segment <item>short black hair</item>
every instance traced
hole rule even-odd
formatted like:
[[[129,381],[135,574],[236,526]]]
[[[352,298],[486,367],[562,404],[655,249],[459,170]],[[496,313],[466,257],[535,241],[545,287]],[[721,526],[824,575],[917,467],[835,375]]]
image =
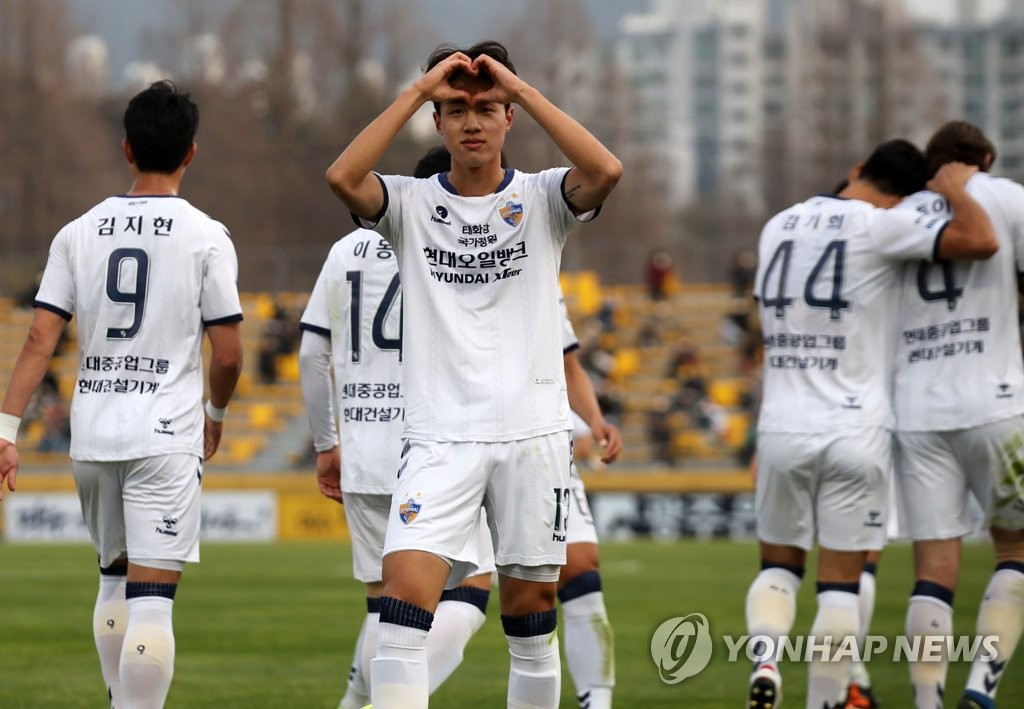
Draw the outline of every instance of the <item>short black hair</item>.
[[[127,139],[139,171],[169,174],[174,173],[182,164],[194,140],[199,125],[199,112],[189,93],[180,91],[170,80],[163,80],[154,83],[131,99],[124,113],[123,122]]]
[[[507,48],[499,42],[492,40],[486,40],[477,43],[468,48],[462,48],[450,43],[444,43],[434,49],[423,68],[424,73],[428,72],[441,62],[456,53],[463,53],[471,60],[475,60],[478,56],[486,55],[509,69],[513,74],[517,73],[513,63],[510,59]],[[434,111],[439,111],[440,107],[438,102],[434,102]],[[450,77],[455,80],[460,76],[458,71]]]
[[[439,173],[448,173],[451,169],[451,156],[448,150],[443,146],[437,146],[430,149],[417,163],[413,175],[416,178],[428,178]]]
[[[859,177],[870,182],[885,195],[904,197],[924,189],[928,178],[927,166],[924,155],[918,147],[903,138],[883,142],[875,149],[864,163]]]
[[[980,128],[966,121],[960,120],[952,120],[939,127],[928,141],[925,151],[929,175],[934,175],[942,165],[955,161],[978,167],[982,171],[987,170],[997,155],[995,147]]]

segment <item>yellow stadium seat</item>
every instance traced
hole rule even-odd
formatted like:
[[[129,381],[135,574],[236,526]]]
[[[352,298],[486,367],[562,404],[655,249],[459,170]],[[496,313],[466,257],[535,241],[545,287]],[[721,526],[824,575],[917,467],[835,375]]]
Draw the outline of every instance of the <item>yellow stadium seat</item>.
[[[577,306],[580,313],[587,316],[591,316],[597,313],[601,306],[602,296],[599,278],[595,271],[587,270],[576,274]]]
[[[277,414],[275,407],[271,404],[260,403],[251,405],[248,412],[248,422],[250,427],[257,430],[269,430],[279,428],[281,423]]]
[[[748,414],[744,413],[735,413],[728,416],[724,438],[726,443],[730,448],[739,449],[746,441],[750,424],[750,418]]]
[[[615,354],[615,362],[611,374],[614,379],[620,381],[633,375],[638,371],[640,363],[640,356],[638,350],[634,348],[621,348]]]
[[[744,393],[745,385],[741,379],[735,378],[719,378],[711,381],[709,388],[709,397],[712,402],[720,406],[729,407],[738,406]]]
[[[277,374],[281,380],[289,382],[296,382],[300,380],[299,367],[298,352],[278,356],[276,362]]]

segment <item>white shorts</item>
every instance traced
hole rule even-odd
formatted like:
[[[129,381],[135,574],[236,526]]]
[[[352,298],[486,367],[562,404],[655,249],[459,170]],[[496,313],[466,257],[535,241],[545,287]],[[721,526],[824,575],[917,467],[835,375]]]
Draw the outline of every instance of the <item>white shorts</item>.
[[[585,543],[598,544],[598,539],[594,519],[587,500],[584,484],[578,473],[577,467],[573,463],[569,486],[571,493],[572,507],[567,530],[566,544]]]
[[[756,502],[757,536],[763,542],[811,550],[816,539],[822,547],[839,551],[879,550],[884,547],[892,470],[892,433],[886,429],[878,427],[841,431],[803,434],[766,432],[758,432]]]
[[[344,496],[346,517],[352,544],[354,578],[364,583],[382,582],[382,564],[386,529],[392,501],[392,495],[349,493]],[[476,526],[476,532],[467,540],[465,553],[473,562],[472,566],[480,573],[490,573],[495,570],[494,557],[489,530],[487,526],[485,512],[480,508],[480,521]],[[453,578],[453,586],[461,582],[462,578]],[[455,576],[467,569],[456,570]]]
[[[897,432],[897,479],[906,530],[913,540],[954,539],[976,531],[982,525],[1011,530],[1024,530],[1024,415],[961,430],[940,432]],[[981,509],[981,515],[971,500],[972,495]]]
[[[452,562],[454,578],[468,577],[479,573],[479,558],[473,558],[472,546],[466,546],[480,522],[479,507],[486,509],[497,569],[507,575],[539,581],[557,581],[560,566],[565,564],[566,528],[570,510],[570,433],[566,431],[512,442],[461,442],[409,441],[395,488],[383,555],[402,550],[426,550]]]
[[[202,461],[197,455],[181,453],[161,455],[129,461],[105,462],[72,460],[72,467],[84,519],[99,557],[100,567],[106,567],[125,554],[132,563],[160,568],[172,567],[176,564],[199,561],[199,537],[201,521],[201,495]]]

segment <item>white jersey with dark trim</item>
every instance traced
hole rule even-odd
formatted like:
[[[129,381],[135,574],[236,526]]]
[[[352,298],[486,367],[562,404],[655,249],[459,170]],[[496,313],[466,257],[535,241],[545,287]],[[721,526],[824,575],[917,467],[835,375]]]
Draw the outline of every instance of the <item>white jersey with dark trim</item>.
[[[781,432],[814,432],[862,426],[892,427],[891,384],[896,314],[903,261],[930,257],[946,220],[924,221],[908,210],[884,210],[862,201],[822,194],[779,213],[766,224],[760,237],[758,270],[754,293],[760,304],[764,351],[764,394],[758,429]]]
[[[508,170],[504,181],[492,195],[459,197],[443,174],[426,179],[392,176],[381,177],[386,202],[375,228],[395,246],[405,295],[404,379],[406,402],[406,438],[445,441],[513,441],[570,429],[570,424],[561,349],[558,272],[565,238],[577,220],[563,196],[563,181],[569,169],[562,168],[531,174]]]
[[[203,366],[201,350],[204,325],[238,322],[243,318],[237,288],[237,257],[226,228],[177,196],[121,196],[110,197],[64,227],[53,240],[35,305],[78,320],[78,374],[71,409],[71,457],[78,460],[117,461],[181,452],[203,455]]]
[[[1024,413],[1024,369],[1018,320],[1017,273],[1024,270],[1024,188],[1017,183],[980,172],[968,181],[967,192],[985,209],[992,222],[999,241],[999,251],[987,261],[924,261],[907,265],[901,304],[894,397],[898,430],[911,431],[945,431],[972,427]],[[930,219],[950,219],[948,203],[940,196],[929,192],[909,197],[900,208],[916,211]]]
[[[402,393],[402,297],[395,255],[389,243],[373,231],[360,229],[337,242],[332,248],[318,278],[300,322],[300,328],[328,337],[331,342],[335,392],[335,410],[341,441],[342,488],[346,493],[391,494],[400,459],[402,431],[404,427],[404,399]]]

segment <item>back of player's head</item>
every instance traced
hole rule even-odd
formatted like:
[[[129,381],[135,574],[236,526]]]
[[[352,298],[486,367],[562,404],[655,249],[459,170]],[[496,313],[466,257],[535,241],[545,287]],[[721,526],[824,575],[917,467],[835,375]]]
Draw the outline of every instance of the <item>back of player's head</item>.
[[[426,64],[423,68],[424,73],[428,72],[438,64],[454,54],[461,52],[467,56],[471,61],[482,55],[486,55],[505,67],[515,75],[517,71],[509,57],[507,48],[499,42],[491,40],[485,40],[477,43],[468,48],[464,49],[450,43],[442,44],[435,48],[429,57]],[[458,80],[463,72],[457,71],[449,78],[450,82]],[[434,106],[435,112],[440,110],[439,103],[435,102]]]
[[[170,174],[176,171],[184,161],[194,140],[199,125],[199,112],[189,93],[179,91],[171,81],[163,80],[154,83],[131,99],[124,114],[123,121],[127,139],[137,167],[142,172],[152,172]]]
[[[859,178],[870,182],[883,194],[902,197],[923,190],[928,178],[927,167],[923,152],[908,140],[896,139],[882,143],[875,149],[864,163]]]
[[[935,174],[942,165],[955,161],[975,166],[984,171],[990,167],[996,156],[996,148],[978,127],[966,121],[954,120],[946,123],[938,128],[928,141],[925,152],[930,176]]]
[[[451,156],[448,150],[443,146],[437,146],[430,149],[417,163],[413,175],[416,178],[427,178],[439,173],[445,173],[450,171],[451,167]]]

